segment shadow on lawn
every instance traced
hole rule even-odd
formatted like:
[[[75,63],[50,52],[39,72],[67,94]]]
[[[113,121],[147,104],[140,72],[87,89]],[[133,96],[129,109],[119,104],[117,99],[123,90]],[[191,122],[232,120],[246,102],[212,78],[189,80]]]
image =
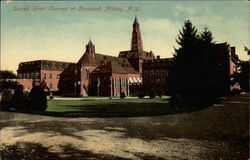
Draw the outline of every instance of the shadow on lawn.
[[[18,159],[33,160],[79,160],[92,159],[113,160],[131,160],[129,159],[115,156],[107,154],[98,154],[87,150],[83,151],[79,150],[75,148],[70,145],[62,145],[61,147],[63,151],[64,152],[60,153],[49,152],[49,148],[45,147],[40,144],[24,142],[20,142],[10,146],[1,146],[0,148],[1,154],[0,156],[2,160]]]

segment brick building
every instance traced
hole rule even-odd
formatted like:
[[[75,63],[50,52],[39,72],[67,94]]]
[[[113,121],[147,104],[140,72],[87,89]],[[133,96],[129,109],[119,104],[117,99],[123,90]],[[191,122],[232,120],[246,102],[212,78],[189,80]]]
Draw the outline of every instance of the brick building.
[[[70,63],[66,62],[53,61],[47,60],[38,60],[34,61],[22,62],[19,65],[17,72],[17,76],[18,76],[17,82],[23,85],[24,86],[24,90],[31,90],[32,88],[33,83],[36,83],[36,85],[43,85],[43,86],[51,91],[58,91],[58,82],[62,71],[67,68]]]
[[[147,92],[152,90],[167,94],[168,88],[168,74],[171,68],[173,62],[173,58],[160,59],[158,55],[156,59],[152,51],[148,52],[143,50],[143,43],[140,30],[140,24],[135,16],[132,33],[131,44],[131,49],[126,51],[121,51],[117,57],[104,54],[96,53],[94,45],[90,39],[87,45],[84,53],[77,63],[72,63],[55,61],[41,60],[20,63],[17,71],[19,79],[17,81],[24,86],[24,90],[31,90],[33,82],[34,82],[45,87],[52,91],[60,91],[63,96],[84,96],[95,95],[116,97],[120,96],[122,92],[128,96],[140,90]],[[228,91],[240,87],[237,85],[231,86],[230,79],[230,75],[231,75],[238,70],[237,65],[239,60],[235,52],[235,48],[226,43],[223,43],[215,45],[219,67],[221,79],[221,86],[223,90]]]
[[[157,93],[167,94],[168,88],[168,77],[171,66],[173,62],[173,58],[168,58],[160,59],[160,55],[159,57],[158,55],[156,59],[146,60],[143,63],[143,84],[143,88],[144,92],[152,91],[152,90],[156,92]]]
[[[110,56],[105,54],[95,53],[95,46],[90,40],[86,47],[85,52],[78,62],[74,65],[70,65],[61,75],[60,83],[60,87],[61,93],[65,96],[81,96],[94,95],[109,96],[113,96],[117,97],[123,92],[127,95],[136,90],[135,87],[142,84],[142,64],[144,60],[154,59],[154,55],[151,50],[151,52],[147,52],[143,50],[142,41],[139,23],[136,17],[133,24],[132,38],[131,43],[131,49],[128,51],[124,51],[120,52],[118,57]]]
[[[217,63],[219,64],[218,69],[220,73],[221,84],[222,90],[226,93],[234,89],[240,89],[240,88],[239,84],[232,85],[231,82],[231,76],[234,72],[238,72],[239,69],[238,66],[239,59],[237,54],[236,53],[235,47],[231,47],[230,44],[226,43],[219,43],[215,45],[215,49],[217,54]]]

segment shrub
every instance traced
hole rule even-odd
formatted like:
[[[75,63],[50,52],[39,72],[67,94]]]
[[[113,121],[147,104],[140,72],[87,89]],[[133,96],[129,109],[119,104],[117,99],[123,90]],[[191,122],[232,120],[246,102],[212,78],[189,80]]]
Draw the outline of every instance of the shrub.
[[[145,97],[145,94],[143,92],[139,92],[138,95],[139,98],[141,99]]]
[[[32,110],[46,110],[47,106],[47,99],[46,94],[42,87],[40,86],[34,86],[30,92],[29,97],[30,97],[31,107]]]
[[[157,94],[161,99],[162,96],[162,91],[158,91]]]
[[[18,89],[17,89],[14,94],[12,98],[13,106],[16,110],[25,110],[29,109],[29,101],[28,97],[22,90]]]
[[[0,108],[2,110],[9,110],[11,108],[12,104],[12,96],[13,98],[12,90],[10,89],[4,89],[2,93],[1,103]]]
[[[50,101],[51,100],[54,99],[54,96],[49,96]]]
[[[126,97],[125,93],[123,91],[120,95],[120,98],[123,99]]]
[[[24,91],[23,93],[27,96],[29,96],[29,91]]]
[[[152,99],[153,98],[155,98],[155,93],[152,89],[149,93],[149,97]]]
[[[170,102],[169,102],[172,107],[179,108],[183,108],[184,106],[184,100],[182,96],[180,95],[175,95],[177,96],[173,96],[170,98]]]

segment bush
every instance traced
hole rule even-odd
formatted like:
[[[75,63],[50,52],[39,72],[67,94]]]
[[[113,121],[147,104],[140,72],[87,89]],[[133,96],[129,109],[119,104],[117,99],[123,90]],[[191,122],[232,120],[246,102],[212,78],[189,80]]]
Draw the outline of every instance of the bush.
[[[162,91],[158,91],[157,94],[161,99],[162,96]]]
[[[145,97],[145,94],[143,92],[139,92],[138,95],[139,98],[141,99]]]
[[[17,89],[14,94],[12,98],[13,106],[16,110],[28,110],[29,108],[29,101],[28,97],[22,90],[18,89]]]
[[[24,91],[23,93],[27,96],[29,96],[29,91]]]
[[[34,86],[30,92],[29,97],[30,97],[31,107],[32,110],[46,110],[47,106],[47,99],[46,94],[44,90],[41,86]]]
[[[3,110],[9,110],[11,108],[12,104],[12,96],[13,98],[12,90],[10,89],[4,89],[2,93],[1,104],[0,109]]]
[[[169,103],[172,107],[179,108],[184,108],[184,100],[182,96],[180,95],[175,95],[177,96],[172,96],[170,99]]]
[[[151,99],[155,98],[155,92],[153,90],[149,92],[149,96]]]
[[[51,100],[54,99],[54,96],[49,96],[50,101]]]
[[[126,97],[125,93],[123,91],[120,95],[120,98],[123,99]]]

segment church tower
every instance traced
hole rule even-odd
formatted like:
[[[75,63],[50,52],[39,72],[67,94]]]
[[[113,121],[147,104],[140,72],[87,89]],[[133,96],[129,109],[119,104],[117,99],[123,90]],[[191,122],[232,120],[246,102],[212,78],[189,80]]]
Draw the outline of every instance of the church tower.
[[[140,28],[140,26],[138,22],[137,18],[136,16],[133,24],[132,38],[131,43],[131,51],[143,51],[143,47],[141,35]]]
[[[95,56],[94,57],[95,53],[95,47],[91,40],[89,40],[88,44],[86,46],[86,54],[90,57],[94,58]]]

